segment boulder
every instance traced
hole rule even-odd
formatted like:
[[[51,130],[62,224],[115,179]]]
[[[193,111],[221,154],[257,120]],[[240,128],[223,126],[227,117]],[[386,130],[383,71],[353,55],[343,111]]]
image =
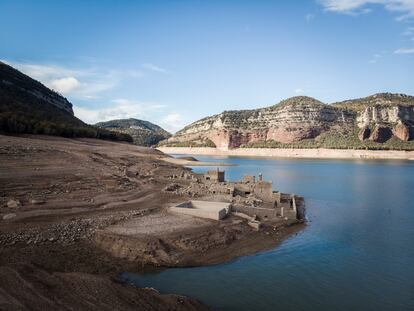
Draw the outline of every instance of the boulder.
[[[181,185],[174,183],[172,183],[168,185],[163,189],[163,191],[168,192],[172,192],[176,191],[181,188]]]
[[[12,208],[17,208],[21,207],[22,204],[21,203],[19,200],[10,199],[7,203],[7,207]]]
[[[13,218],[17,216],[15,213],[8,213],[10,214],[6,214],[1,218],[4,220],[8,220]]]
[[[410,139],[410,128],[404,124],[402,123],[398,123],[393,130],[393,134],[398,138],[403,141],[409,141]]]
[[[359,131],[358,136],[359,140],[362,141],[368,139],[370,137],[371,131],[369,127],[366,126],[364,127]]]
[[[392,133],[391,129],[385,126],[378,125],[380,126],[376,126],[370,137],[370,141],[371,140],[378,143],[383,143],[390,139],[392,137]]]

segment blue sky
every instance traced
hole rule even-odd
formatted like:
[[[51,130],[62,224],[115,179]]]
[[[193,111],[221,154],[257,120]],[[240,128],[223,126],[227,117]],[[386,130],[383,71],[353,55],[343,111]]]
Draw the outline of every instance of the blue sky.
[[[257,108],[271,105],[285,98],[297,95],[308,95],[327,103],[386,91],[414,94],[414,0],[371,0],[219,1],[154,1],[75,1],[37,1],[0,0],[0,58],[66,96],[74,105],[76,116],[89,123],[118,118],[134,117],[149,120],[173,132],[195,120],[224,110]]]

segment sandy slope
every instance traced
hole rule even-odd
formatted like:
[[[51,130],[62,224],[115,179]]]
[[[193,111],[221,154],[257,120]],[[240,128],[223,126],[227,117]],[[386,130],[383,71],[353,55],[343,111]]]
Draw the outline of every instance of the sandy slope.
[[[161,147],[157,150],[170,154],[210,155],[223,156],[252,156],[269,157],[292,158],[315,158],[338,159],[391,159],[414,160],[414,151],[384,151],[380,150],[376,151],[372,150],[360,150],[324,149],[288,149],[266,148],[244,148],[224,150],[205,147],[206,148],[173,147]]]
[[[170,157],[172,158],[165,158],[164,161],[175,164],[179,165],[188,166],[234,166],[234,165],[221,162],[214,162],[198,161],[194,161],[183,159],[176,158]]]

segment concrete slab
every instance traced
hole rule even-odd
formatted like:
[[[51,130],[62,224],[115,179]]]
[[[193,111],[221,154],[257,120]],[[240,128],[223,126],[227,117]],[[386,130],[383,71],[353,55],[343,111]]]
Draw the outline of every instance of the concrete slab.
[[[226,217],[230,213],[231,209],[231,204],[223,202],[203,201],[192,200],[190,201],[184,202],[175,206],[169,207],[169,211],[173,212],[202,218],[206,218],[216,220],[220,220]]]

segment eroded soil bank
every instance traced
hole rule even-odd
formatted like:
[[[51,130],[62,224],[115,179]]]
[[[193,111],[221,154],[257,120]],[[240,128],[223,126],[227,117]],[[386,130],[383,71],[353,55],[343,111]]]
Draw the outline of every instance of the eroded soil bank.
[[[347,149],[294,149],[272,148],[240,148],[225,150],[215,148],[203,147],[159,147],[158,149],[164,153],[175,154],[209,155],[222,156],[238,156],[261,157],[292,158],[303,158],[326,159],[383,159],[406,160],[414,160],[414,151],[382,150],[369,150]]]
[[[193,266],[219,263],[233,258],[273,247],[284,238],[300,229],[301,225],[292,226],[296,221],[282,221],[266,224],[261,231],[252,230],[244,221],[232,216],[221,222],[168,213],[165,208],[173,203],[188,200],[190,196],[163,191],[171,182],[168,176],[189,173],[187,169],[175,163],[164,161],[166,156],[157,150],[127,144],[88,139],[69,139],[41,136],[12,137],[0,135],[0,309],[40,310],[49,309],[92,309],[101,310],[120,309],[161,310],[202,310],[206,308],[199,303],[184,297],[159,294],[153,290],[135,288],[115,281],[116,276],[123,271],[141,271],[150,265],[163,266]]]

